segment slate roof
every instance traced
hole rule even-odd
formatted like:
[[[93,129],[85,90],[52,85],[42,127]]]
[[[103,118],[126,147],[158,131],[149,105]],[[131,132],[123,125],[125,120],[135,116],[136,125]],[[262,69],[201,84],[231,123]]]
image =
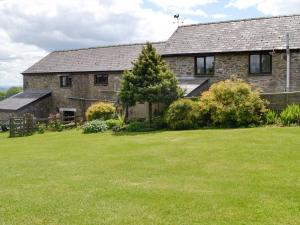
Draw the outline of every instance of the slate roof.
[[[26,91],[15,95],[1,101],[0,102],[0,112],[1,110],[8,111],[13,111],[18,110],[28,105],[41,99],[50,95],[51,93],[51,91],[47,90],[26,90]]]
[[[184,54],[205,53],[240,52],[245,51],[274,50],[281,50],[286,48],[286,33],[290,33],[290,49],[300,49],[300,15],[292,15],[290,16],[281,16],[265,18],[259,18],[199,24],[180,26],[166,42],[152,43],[158,52],[163,56]],[[54,51],[25,71],[22,74],[33,73],[52,73],[75,72],[106,71],[121,71],[132,68],[131,62],[136,59],[145,43],[141,44],[133,44],[109,46],[73,50],[59,51]]]
[[[212,53],[233,52],[248,51],[271,50],[275,49],[280,50],[286,48],[286,33],[289,33],[290,37],[290,49],[300,49],[300,15],[292,15],[290,16],[283,16],[263,18],[257,18],[241,20],[207,23],[183,26],[179,27],[173,34],[166,43],[164,54],[177,54],[200,53]]]
[[[24,70],[23,74],[30,73],[39,73],[72,72],[79,72],[102,71],[121,71],[132,68],[132,61],[136,59],[140,53],[145,43],[140,44],[135,44],[119,45],[98,47],[81,49],[70,50],[60,51],[55,51],[49,54],[38,62],[25,71]],[[163,47],[163,42],[158,42],[153,44],[159,53]]]

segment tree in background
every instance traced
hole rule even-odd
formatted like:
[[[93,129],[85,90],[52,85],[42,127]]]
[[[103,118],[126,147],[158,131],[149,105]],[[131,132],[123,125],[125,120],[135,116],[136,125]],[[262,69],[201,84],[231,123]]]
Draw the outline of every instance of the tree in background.
[[[128,108],[135,105],[136,103],[135,99],[134,94],[136,91],[136,89],[134,85],[133,84],[134,80],[134,76],[132,72],[130,71],[125,71],[123,75],[122,86],[121,90],[119,94],[119,97],[125,109],[125,119],[129,118],[128,117]]]
[[[163,103],[168,104],[182,96],[183,92],[179,86],[178,87],[178,82],[175,76],[169,69],[166,64],[157,53],[154,47],[149,43],[143,48],[136,62],[133,62],[133,69],[130,71],[125,71],[123,78],[121,91],[120,92],[119,97],[126,109],[131,106],[133,106],[138,102],[143,103],[148,101],[148,107],[149,121],[151,124],[152,118],[152,107],[153,103]],[[128,110],[126,110],[127,114],[128,116]]]
[[[0,91],[0,101],[4,99],[5,99],[6,93],[5,91]]]
[[[18,93],[22,92],[23,88],[22,90],[22,87],[12,87],[7,90],[5,91],[0,91],[0,100],[2,100]]]

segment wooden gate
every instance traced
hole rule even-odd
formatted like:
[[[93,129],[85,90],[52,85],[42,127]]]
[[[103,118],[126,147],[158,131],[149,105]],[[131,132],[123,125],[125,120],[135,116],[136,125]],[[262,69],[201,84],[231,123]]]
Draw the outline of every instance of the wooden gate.
[[[32,115],[28,114],[23,117],[11,117],[9,122],[10,132],[10,137],[19,137],[31,135],[34,133],[34,127],[35,129],[34,123],[34,119]]]

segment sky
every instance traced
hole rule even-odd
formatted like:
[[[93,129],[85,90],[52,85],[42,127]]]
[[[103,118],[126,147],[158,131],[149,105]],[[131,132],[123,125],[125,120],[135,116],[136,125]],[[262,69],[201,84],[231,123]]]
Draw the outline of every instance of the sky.
[[[149,41],[165,41],[176,30],[177,24],[173,17],[174,14],[180,13],[180,24],[187,24],[269,16],[293,14],[300,14],[300,0],[0,0],[0,86],[22,86],[22,72],[52,51],[114,44],[131,43],[137,43]]]

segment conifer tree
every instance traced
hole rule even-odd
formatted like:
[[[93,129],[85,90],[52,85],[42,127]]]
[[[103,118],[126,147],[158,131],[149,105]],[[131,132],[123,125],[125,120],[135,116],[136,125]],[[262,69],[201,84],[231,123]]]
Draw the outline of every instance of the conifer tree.
[[[156,51],[152,44],[148,43],[145,47],[143,47],[142,51],[137,60],[138,61],[133,62],[133,69],[129,71],[125,71],[123,78],[122,87],[119,96],[121,101],[126,108],[133,106],[138,102],[143,103],[147,102],[148,104],[149,121],[151,122],[152,118],[152,105],[155,103],[163,103],[168,104],[182,96],[183,92],[179,86],[178,87],[178,82],[175,76],[169,69],[166,64],[161,58],[161,57]]]

